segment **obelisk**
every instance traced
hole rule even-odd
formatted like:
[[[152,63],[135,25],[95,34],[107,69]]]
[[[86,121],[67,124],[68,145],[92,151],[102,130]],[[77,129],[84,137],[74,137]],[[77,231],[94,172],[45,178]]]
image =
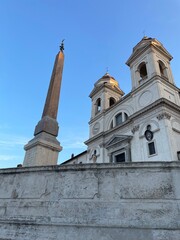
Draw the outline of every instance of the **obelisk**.
[[[35,128],[34,134],[34,138],[28,142],[28,144],[24,146],[26,152],[23,164],[24,167],[33,166],[37,166],[56,165],[57,163],[59,153],[62,149],[59,142],[56,138],[58,135],[58,131],[59,129],[57,119],[58,108],[60,93],[62,77],[63,68],[64,60],[64,46],[63,41],[60,47],[60,50],[56,56],[53,70],[50,82],[48,91],[44,108],[41,120],[40,120]]]

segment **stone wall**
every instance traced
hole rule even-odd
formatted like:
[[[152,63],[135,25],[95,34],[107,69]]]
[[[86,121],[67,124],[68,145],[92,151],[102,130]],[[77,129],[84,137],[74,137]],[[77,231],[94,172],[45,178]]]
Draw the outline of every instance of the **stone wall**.
[[[70,165],[24,168],[0,169],[0,239],[33,240],[52,240],[118,240],[180,240],[180,162],[167,162],[143,163],[101,164]]]

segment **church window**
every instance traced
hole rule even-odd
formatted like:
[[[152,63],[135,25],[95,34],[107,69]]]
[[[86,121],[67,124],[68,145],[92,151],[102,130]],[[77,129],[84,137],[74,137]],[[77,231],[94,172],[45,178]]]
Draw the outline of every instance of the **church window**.
[[[124,112],[122,112],[118,113],[115,117],[115,126],[117,126],[121,124],[126,121],[127,121],[128,117],[128,114]],[[110,129],[112,129],[114,127],[113,122],[113,120],[110,125]]]
[[[142,79],[147,77],[147,71],[146,64],[147,63],[143,62],[139,65],[138,69],[139,69],[140,76]]]
[[[115,162],[117,163],[121,162],[125,162],[125,152],[121,153],[115,156]]]
[[[118,113],[120,114],[116,115],[115,119],[116,117],[116,126],[121,124],[122,122],[122,113]]]
[[[156,151],[154,142],[150,142],[149,144],[148,142],[148,146],[149,156],[156,154]]]
[[[99,97],[96,102],[96,114],[101,111],[101,99]]]
[[[115,103],[115,99],[112,97],[110,97],[109,101],[109,105],[110,107],[114,105]]]
[[[165,65],[162,61],[159,60],[158,63],[159,63],[159,67],[160,73],[162,77],[166,77],[167,78],[166,66]]]

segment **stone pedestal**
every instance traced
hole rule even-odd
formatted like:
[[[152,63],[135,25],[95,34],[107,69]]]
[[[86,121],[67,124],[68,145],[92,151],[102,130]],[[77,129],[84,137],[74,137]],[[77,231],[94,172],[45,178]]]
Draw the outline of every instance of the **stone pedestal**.
[[[24,148],[26,152],[23,164],[24,167],[35,166],[40,166],[55,165],[57,164],[58,156],[59,153],[62,149],[59,142],[56,138],[56,137],[51,135],[51,134],[44,132],[42,132],[37,135],[30,141],[29,141],[27,145],[24,146]]]

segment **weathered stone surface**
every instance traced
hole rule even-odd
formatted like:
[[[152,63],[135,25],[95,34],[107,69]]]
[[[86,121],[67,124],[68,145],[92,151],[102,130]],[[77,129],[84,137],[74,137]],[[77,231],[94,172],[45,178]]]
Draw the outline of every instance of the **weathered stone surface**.
[[[49,87],[47,96],[43,112],[42,117],[43,118],[44,116],[48,116],[54,119],[58,118],[57,117],[58,108],[59,102],[60,92],[62,79],[62,75],[64,62],[64,55],[63,51],[59,51],[59,52],[56,56],[56,57],[52,74]]]
[[[137,163],[121,164],[117,165],[113,164],[96,164],[56,166],[26,168],[8,169],[0,170],[0,239],[16,239],[20,240],[33,239],[57,239],[66,240],[75,239],[79,240],[84,239],[88,240],[95,239],[107,240],[111,239],[134,240],[179,240],[180,232],[180,191],[179,187],[180,177],[180,163],[176,162],[172,163]]]
[[[45,225],[26,225],[22,223],[17,224],[0,224],[1,234],[6,233],[6,238],[2,239],[11,240],[21,239],[26,240],[42,240],[46,239],[51,240],[60,239],[71,240],[75,239],[82,240],[86,239],[87,240],[101,239],[106,240],[115,240],[119,239],[126,240],[153,240],[151,239],[160,240],[179,240],[180,230],[174,230],[168,231],[170,230],[152,229],[154,230],[148,229],[117,228],[115,227],[100,227],[102,228],[90,226],[89,227],[85,226],[80,227],[76,226],[67,226]]]
[[[25,158],[23,164],[24,167],[39,166],[55,165],[57,164],[58,154],[62,149],[59,142],[55,137],[56,136],[50,135],[51,134],[44,132],[42,132],[37,135],[30,141],[26,144],[24,148],[26,151]]]
[[[48,116],[44,116],[38,123],[35,128],[34,135],[38,135],[40,133],[44,132],[48,133],[53,136],[56,136],[57,138],[59,128],[58,123],[56,120],[57,119],[54,119]]]

